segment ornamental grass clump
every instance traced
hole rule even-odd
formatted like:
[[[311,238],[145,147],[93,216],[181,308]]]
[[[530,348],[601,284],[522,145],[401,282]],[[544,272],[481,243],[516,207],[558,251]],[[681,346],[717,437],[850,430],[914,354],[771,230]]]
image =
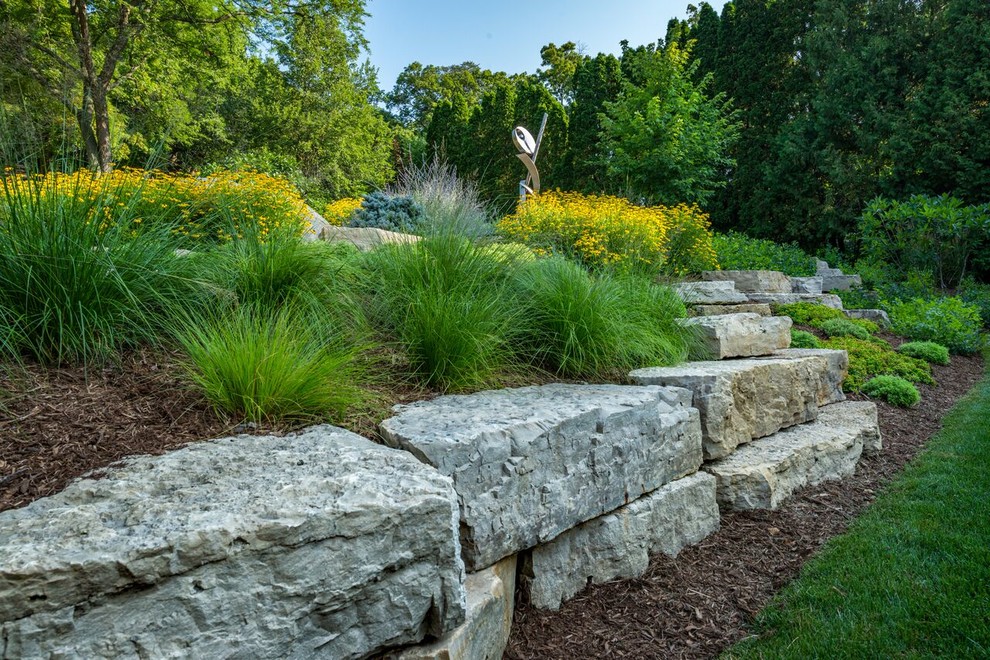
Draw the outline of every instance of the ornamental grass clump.
[[[192,284],[187,272],[189,263],[174,256],[177,240],[160,217],[166,214],[166,208],[151,213],[140,206],[143,191],[111,177],[98,180],[55,173],[36,177],[0,177],[0,347],[11,360],[26,356],[44,364],[86,364],[103,362],[120,347],[154,340],[165,309],[173,302],[188,298]],[[147,221],[141,232],[132,229],[141,218]]]
[[[463,390],[487,384],[510,360],[510,338],[516,314],[508,289],[508,276],[513,266],[490,252],[478,248],[468,239],[453,233],[441,233],[424,238],[413,244],[387,245],[367,254],[363,288],[369,316],[375,328],[404,349],[415,375],[428,385],[445,390]]]
[[[555,191],[532,196],[513,213],[500,221],[497,226],[498,232],[511,240],[521,242],[545,254],[557,254],[571,258],[594,270],[610,269],[655,274],[680,275],[718,267],[707,216],[696,207],[689,205],[641,207],[619,197],[586,195]]]
[[[293,303],[277,308],[250,304],[188,316],[175,327],[175,336],[185,355],[182,364],[189,379],[218,410],[252,421],[265,421],[339,419],[348,408],[362,399],[362,391],[354,384],[364,378],[357,358],[360,349],[349,342],[345,332],[327,315],[314,313],[314,308]]]
[[[685,316],[684,303],[669,289],[655,285],[645,278],[607,274],[591,275],[578,264],[560,257],[540,259],[521,269],[517,277],[522,323],[519,344],[521,355],[548,370],[567,377],[604,377],[639,367],[670,365],[684,360],[695,346],[695,339],[691,331],[676,324],[675,319]]]
[[[477,186],[472,182],[458,176],[455,167],[445,162],[438,154],[433,159],[420,165],[408,164],[400,170],[395,180],[387,188],[388,194],[410,197],[424,209],[423,215],[409,230],[417,235],[429,235],[439,233],[453,233],[475,239],[490,235],[493,231],[491,212],[480,196]]]

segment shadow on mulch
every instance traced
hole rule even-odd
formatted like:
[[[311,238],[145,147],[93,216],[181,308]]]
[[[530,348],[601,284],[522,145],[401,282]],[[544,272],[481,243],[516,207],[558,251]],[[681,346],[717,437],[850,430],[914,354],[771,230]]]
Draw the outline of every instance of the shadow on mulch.
[[[804,489],[779,511],[723,512],[720,530],[697,546],[686,548],[674,559],[660,555],[653,558],[648,572],[640,578],[590,586],[556,612],[537,611],[517,601],[510,641],[504,657],[514,660],[597,658],[712,658],[749,634],[746,627],[776,592],[797,576],[803,563],[830,538],[844,531],[851,520],[873,501],[878,493],[941,427],[940,419],[983,375],[983,358],[954,356],[949,366],[932,365],[938,387],[918,386],[923,398],[917,408],[904,410],[878,401],[883,450],[878,455],[864,455],[853,477]]]

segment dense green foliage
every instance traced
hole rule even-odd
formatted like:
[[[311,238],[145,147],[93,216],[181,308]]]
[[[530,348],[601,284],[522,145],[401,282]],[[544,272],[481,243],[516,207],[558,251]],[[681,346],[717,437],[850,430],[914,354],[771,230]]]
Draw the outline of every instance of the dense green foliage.
[[[765,239],[753,238],[737,232],[731,231],[725,233],[716,233],[713,242],[719,265],[724,270],[774,270],[783,272],[792,277],[805,277],[814,275],[816,271],[815,258],[805,252],[794,243],[784,244]]]
[[[982,333],[982,323],[978,308],[965,303],[957,297],[939,297],[928,300],[916,298],[905,301],[897,301],[889,306],[889,312],[894,332],[912,340],[927,341],[935,341],[948,347],[950,351],[957,353],[973,353],[978,351],[985,345],[985,339]]]
[[[809,332],[801,330],[791,329],[791,341],[790,348],[817,349],[823,348],[820,340],[813,334]]]
[[[889,375],[880,375],[871,379],[864,384],[861,391],[872,398],[882,399],[893,405],[901,407],[911,407],[920,402],[921,396],[914,384],[900,377]]]
[[[927,362],[897,353],[888,345],[880,340],[866,341],[851,337],[834,337],[823,342],[823,348],[846,350],[849,355],[849,372],[843,383],[843,390],[854,392],[859,391],[866,382],[877,375],[889,375],[898,376],[915,383],[934,384],[930,366]]]
[[[978,310],[984,326],[990,328],[990,284],[984,284],[977,282],[971,278],[964,278],[957,289],[957,296],[964,302],[969,305],[975,306]]]
[[[950,360],[948,348],[938,343],[927,341],[915,341],[913,342],[907,342],[898,346],[897,351],[908,356],[924,360],[930,363],[945,365],[949,364]]]
[[[795,324],[804,325],[815,325],[820,322],[835,319],[846,319],[842,311],[818,304],[805,302],[772,305],[774,315],[790,317]]]
[[[985,379],[943,419],[943,428],[927,445],[927,450],[881,493],[874,504],[851,524],[848,532],[832,539],[803,568],[800,578],[788,585],[756,618],[755,635],[728,651],[726,658],[801,658],[916,657],[974,658],[985,656],[990,644],[990,520],[985,511],[990,492],[990,426],[985,422],[990,414],[990,379]]]

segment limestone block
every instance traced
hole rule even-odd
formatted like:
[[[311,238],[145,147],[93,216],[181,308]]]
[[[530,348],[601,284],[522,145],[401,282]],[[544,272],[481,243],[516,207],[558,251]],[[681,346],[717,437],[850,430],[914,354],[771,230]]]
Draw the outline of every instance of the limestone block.
[[[718,271],[706,271],[702,273],[702,278],[706,281],[734,281],[736,290],[745,293],[761,292],[766,293],[791,293],[791,281],[783,272],[767,270],[722,270]]]
[[[713,316],[702,316],[676,320],[682,326],[696,329],[710,358],[715,359],[768,355],[779,349],[787,348],[790,343],[790,329],[793,321],[788,317],[764,317],[757,314],[742,313]]]
[[[817,294],[823,294],[822,288],[823,280],[822,276],[815,276],[811,277],[790,277],[791,287],[790,293]]]
[[[833,294],[815,294],[793,293],[782,294],[760,293],[748,293],[748,297],[751,302],[755,302],[772,304],[787,304],[799,302],[807,302],[819,304],[839,310],[843,309],[841,297]]]
[[[860,275],[845,275],[840,273],[837,275],[823,275],[822,290],[826,292],[835,291],[847,291],[853,288],[862,286],[862,280]]]
[[[395,645],[416,643],[428,635],[441,635],[463,623],[465,613],[464,570],[460,555],[456,497],[450,480],[404,452],[383,447],[342,429],[323,425],[289,437],[238,437],[194,444],[164,455],[132,459],[100,480],[77,480],[61,493],[0,515],[0,638],[4,657],[132,658],[143,657],[309,657],[360,658]]]
[[[531,604],[540,609],[558,609],[562,602],[572,597],[592,582],[596,584],[619,578],[632,578],[643,574],[648,568],[650,554],[661,553],[674,557],[684,546],[696,544],[719,528],[719,513],[715,495],[715,479],[704,473],[697,473],[673,482],[611,513],[589,521],[526,553],[521,577]]]
[[[513,555],[482,571],[468,574],[465,583],[467,595],[467,621],[436,642],[405,649],[400,652],[387,655],[387,660],[501,660],[509,638],[513,615],[517,562],[517,555]]]
[[[776,358],[783,358],[802,359],[810,357],[819,357],[825,359],[827,368],[820,372],[821,378],[817,405],[821,406],[844,401],[846,398],[841,386],[848,373],[849,359],[846,350],[820,349],[784,349],[775,352],[771,357]]]
[[[670,388],[609,385],[552,385],[445,396],[394,408],[396,415],[380,424],[384,437],[394,446],[400,446],[453,479],[460,506],[462,547],[468,570],[477,570],[505,557],[551,539],[582,522],[606,513],[671,481],[696,471],[701,461],[701,431],[697,409],[690,408],[691,392]]]
[[[693,316],[713,316],[740,313],[754,313],[763,316],[772,316],[772,312],[768,304],[754,303],[741,303],[743,304],[725,305],[696,305],[689,309],[689,314]]]
[[[643,385],[660,385],[686,388],[693,392],[692,403],[700,412],[705,460],[710,460],[727,456],[739,445],[775,433],[782,428],[809,421],[817,417],[825,373],[829,367],[826,357],[814,355],[805,357],[781,357],[724,361],[696,362],[674,367],[651,368],[635,370],[628,375],[633,382]]]
[[[419,237],[414,235],[367,227],[361,228],[332,226],[328,224],[319,234],[320,239],[330,242],[343,242],[350,243],[364,253],[384,244],[401,243],[414,243],[419,241]]]
[[[323,216],[308,205],[303,210],[302,214],[304,221],[308,226],[301,237],[304,242],[312,242],[318,240],[328,228],[333,227]]]
[[[830,405],[826,414],[815,421],[786,429],[776,434],[753,442],[725,458],[705,465],[703,469],[716,476],[718,503],[725,509],[775,509],[800,487],[843,478],[852,474],[863,450],[864,439],[879,435],[874,421],[855,401]]]
[[[852,433],[859,434],[863,444],[863,452],[874,453],[882,450],[882,439],[878,419],[877,407],[875,403],[866,401],[850,401],[839,405],[828,405],[819,409],[818,421],[832,428],[845,429]]]
[[[717,282],[692,282],[676,283],[670,286],[682,299],[687,304],[724,304],[747,303],[747,295],[737,291],[733,282],[729,281],[719,281]]]
[[[879,309],[854,309],[850,310],[844,310],[845,315],[849,318],[854,319],[863,319],[871,321],[877,324],[881,329],[889,329],[891,326],[891,321],[886,311]]]

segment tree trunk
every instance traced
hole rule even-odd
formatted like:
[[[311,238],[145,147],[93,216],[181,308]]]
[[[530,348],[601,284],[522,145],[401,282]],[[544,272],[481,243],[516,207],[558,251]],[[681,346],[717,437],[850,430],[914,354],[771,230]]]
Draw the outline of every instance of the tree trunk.
[[[93,102],[95,126],[95,134],[97,165],[99,171],[105,173],[110,171],[112,167],[112,160],[109,123],[109,109],[106,96],[107,91],[98,87],[93,92]]]

